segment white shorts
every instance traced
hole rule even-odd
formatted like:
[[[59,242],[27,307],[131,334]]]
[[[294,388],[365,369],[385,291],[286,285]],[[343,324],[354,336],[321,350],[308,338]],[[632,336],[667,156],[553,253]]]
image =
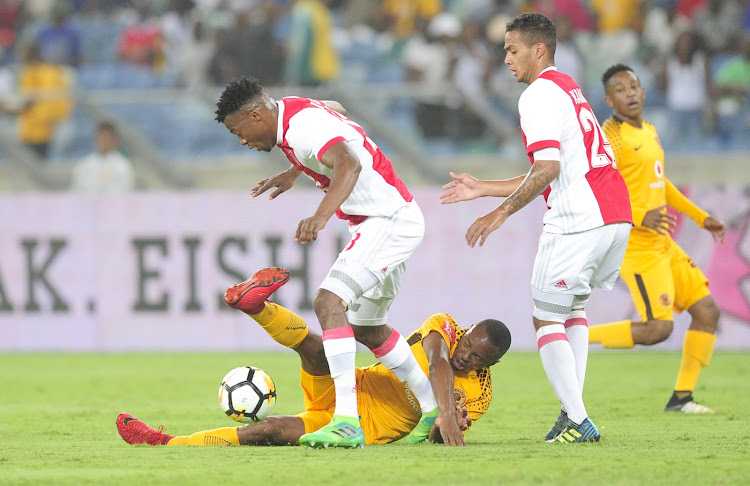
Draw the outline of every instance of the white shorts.
[[[545,232],[541,234],[531,280],[534,305],[534,315],[537,319],[556,322],[565,322],[571,310],[582,306],[590,295],[593,287],[611,290],[618,276],[627,246],[631,227],[630,223],[616,223],[577,233],[567,234],[554,234]]]
[[[349,310],[349,321],[352,325],[369,326],[385,324],[388,309],[399,290],[407,259],[414,253],[421,243],[424,235],[425,227],[423,215],[415,200],[400,209],[391,217],[369,217],[360,224],[349,228],[351,240],[341,252],[320,287],[334,293],[347,303]]]

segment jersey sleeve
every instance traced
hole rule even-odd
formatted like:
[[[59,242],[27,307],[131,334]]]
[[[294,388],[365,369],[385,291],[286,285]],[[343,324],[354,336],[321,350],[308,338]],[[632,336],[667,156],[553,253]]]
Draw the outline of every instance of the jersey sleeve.
[[[710,215],[691,201],[679,191],[676,186],[667,179],[666,182],[666,201],[669,206],[692,219],[697,224],[701,227],[703,227],[703,222]]]
[[[430,332],[435,331],[439,333],[450,350],[452,350],[456,343],[457,337],[457,325],[455,321],[450,315],[443,313],[437,313],[429,317],[423,324],[417,332],[421,335],[422,338],[426,337]]]
[[[531,86],[524,92],[519,100],[519,111],[521,127],[525,137],[527,154],[531,155],[538,150],[546,148],[561,148],[561,126],[560,117],[564,110],[558,95],[551,86],[543,83],[538,86]]]
[[[298,154],[305,158],[314,158],[320,161],[325,151],[338,142],[347,140],[349,126],[332,114],[320,108],[305,108],[291,118],[286,136],[289,143]]]

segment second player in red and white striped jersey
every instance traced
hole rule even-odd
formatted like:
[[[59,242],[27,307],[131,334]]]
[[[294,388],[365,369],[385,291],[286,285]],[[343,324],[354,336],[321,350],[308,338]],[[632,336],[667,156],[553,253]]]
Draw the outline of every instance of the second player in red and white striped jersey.
[[[503,225],[508,218],[543,193],[548,206],[532,274],[533,322],[542,363],[551,385],[562,406],[559,415],[545,436],[546,441],[577,442],[600,441],[600,433],[589,417],[582,396],[588,353],[588,333],[585,305],[594,287],[611,290],[619,273],[632,223],[632,216],[627,188],[616,167],[612,150],[580,88],[570,76],[558,72],[554,65],[554,56],[557,44],[556,28],[550,19],[539,13],[525,13],[506,24],[505,45],[505,62],[517,80],[529,85],[519,99],[519,113],[524,142],[532,167],[527,174],[510,179],[481,181],[467,174],[450,173],[454,180],[445,185],[441,200],[446,204],[487,196],[507,198],[494,210],[475,220],[466,232],[466,240],[470,247],[483,245],[489,235]]]
[[[358,224],[368,216],[390,216],[413,199],[403,182],[397,177],[389,160],[359,125],[339,113],[332,110],[321,101],[298,97],[287,97],[277,100],[279,109],[277,143],[292,164],[299,170],[315,181],[317,186],[325,191],[329,185],[333,170],[319,161],[328,148],[341,141],[347,141],[359,159],[362,167],[353,190],[336,213],[339,218],[349,220],[351,224]]]
[[[523,137],[530,160],[534,164],[534,152],[550,148],[559,150],[560,174],[543,193],[550,210],[544,216],[545,231],[551,233],[575,233],[618,222],[633,222],[626,186],[614,163],[613,152],[590,106],[576,82],[568,75],[558,72],[555,67],[548,67],[541,74],[521,95],[518,106]]]

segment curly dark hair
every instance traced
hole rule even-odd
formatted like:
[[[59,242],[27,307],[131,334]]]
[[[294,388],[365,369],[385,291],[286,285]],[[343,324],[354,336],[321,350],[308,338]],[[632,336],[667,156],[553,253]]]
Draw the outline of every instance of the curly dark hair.
[[[626,71],[635,72],[630,66],[620,63],[613,65],[606,69],[602,75],[601,79],[606,91],[606,86],[609,80],[615,75],[621,72]]]
[[[506,325],[501,321],[493,319],[486,319],[476,324],[479,326],[485,326],[489,341],[497,348],[498,352],[497,359],[503,356],[508,350],[511,344],[511,335]]]
[[[255,78],[243,76],[232,80],[227,84],[218,101],[215,120],[220,123],[224,122],[226,117],[235,112],[241,108],[256,97],[264,92],[263,88]]]
[[[550,58],[553,60],[556,48],[556,28],[553,22],[547,17],[540,13],[524,13],[506,24],[506,32],[516,31],[520,31],[523,39],[527,46],[531,46],[539,42],[543,43],[547,48],[550,54]]]

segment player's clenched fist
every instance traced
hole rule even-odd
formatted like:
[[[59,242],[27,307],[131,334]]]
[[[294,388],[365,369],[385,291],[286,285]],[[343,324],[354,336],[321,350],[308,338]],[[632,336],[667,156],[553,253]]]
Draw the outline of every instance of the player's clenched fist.
[[[322,230],[326,225],[328,219],[317,216],[312,216],[312,217],[301,220],[297,229],[294,240],[303,244],[316,240],[318,236],[318,232]]]

